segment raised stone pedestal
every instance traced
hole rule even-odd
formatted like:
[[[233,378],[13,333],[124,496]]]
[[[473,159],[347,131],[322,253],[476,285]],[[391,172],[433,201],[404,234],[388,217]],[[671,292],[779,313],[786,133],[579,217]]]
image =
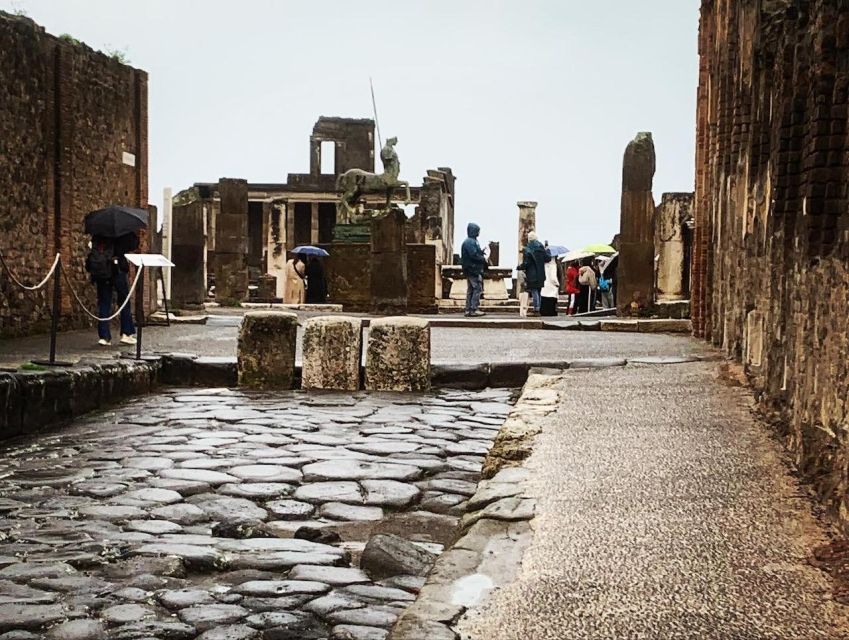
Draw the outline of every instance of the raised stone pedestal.
[[[370,333],[366,359],[366,389],[380,391],[427,391],[430,387],[430,326],[428,321],[419,318],[401,317],[389,317],[373,320],[370,325]]]
[[[357,391],[360,387],[361,333],[362,320],[356,318],[340,316],[325,316],[308,319],[304,326],[303,349],[302,388]]]
[[[297,314],[282,312],[248,312],[243,318],[238,339],[237,364],[239,385],[260,388],[292,389],[294,385],[295,359],[298,319]]]
[[[508,268],[490,267],[483,273],[484,286],[482,300],[493,301],[505,301],[509,298],[505,280],[512,277],[512,270]],[[442,266],[442,277],[451,279],[452,283],[449,298],[453,300],[460,300],[465,301],[468,285],[466,277],[459,266]]]

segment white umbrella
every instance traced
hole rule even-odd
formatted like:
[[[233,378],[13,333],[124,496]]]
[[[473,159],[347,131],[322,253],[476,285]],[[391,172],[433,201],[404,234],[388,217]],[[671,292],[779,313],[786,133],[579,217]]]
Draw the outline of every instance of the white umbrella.
[[[579,251],[570,251],[561,257],[560,259],[567,262],[584,259],[584,258],[593,257],[595,254],[589,252]]]

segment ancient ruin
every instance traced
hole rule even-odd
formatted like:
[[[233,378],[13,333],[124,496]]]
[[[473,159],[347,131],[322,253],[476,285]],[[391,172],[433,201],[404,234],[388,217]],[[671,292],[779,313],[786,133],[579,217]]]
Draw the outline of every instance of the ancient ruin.
[[[0,12],[0,139],[5,143],[0,158],[0,193],[4,194],[0,217],[3,232],[0,252],[22,281],[37,282],[47,273],[57,253],[62,255],[65,274],[90,308],[94,308],[95,292],[83,267],[90,237],[83,233],[82,219],[86,213],[114,203],[146,209],[148,185],[147,74],[68,37],[55,37],[26,17]],[[46,287],[21,297],[19,289],[6,277],[0,278],[0,336],[8,337],[43,332],[48,328],[52,305],[51,290]],[[64,286],[60,306],[62,327],[87,326],[88,320]],[[156,241],[147,234],[142,236],[142,250]]]
[[[384,174],[375,174],[375,128],[373,120],[320,117],[310,137],[310,173],[290,173],[285,184],[238,182],[245,185],[236,197],[230,186],[237,182],[223,179],[216,183],[198,183],[174,196],[173,258],[178,267],[173,274],[172,295],[175,305],[190,307],[208,299],[208,287],[216,285],[216,300],[230,304],[250,300],[246,283],[257,287],[265,274],[276,277],[274,300],[282,297],[287,252],[299,245],[323,245],[331,254],[326,263],[330,300],[352,311],[381,310],[397,312],[434,310],[442,292],[441,266],[452,262],[453,251],[455,178],[450,168],[429,170],[421,186],[411,187],[399,178],[399,164],[394,137],[383,147]],[[402,204],[408,201],[416,205],[413,217],[394,218],[401,226],[392,233],[381,219],[392,216],[391,202]],[[384,269],[389,259],[397,278],[386,292],[371,274],[376,269]],[[217,275],[224,264],[237,285],[228,283],[219,291]],[[222,214],[238,216],[238,223],[235,218],[221,219]],[[225,194],[231,199],[225,212]]]
[[[849,525],[849,442],[846,437],[849,335],[846,322],[849,279],[849,136],[849,4],[844,0],[789,0],[724,2],[703,0],[701,11],[696,174],[693,320],[695,333],[745,362],[749,376],[762,398],[761,406],[786,426],[786,439],[801,469],[811,474],[832,510]]]

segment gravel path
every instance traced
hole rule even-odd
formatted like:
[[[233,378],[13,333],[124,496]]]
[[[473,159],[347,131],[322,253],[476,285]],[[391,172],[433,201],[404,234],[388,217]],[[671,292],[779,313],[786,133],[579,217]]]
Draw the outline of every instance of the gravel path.
[[[779,444],[771,438],[767,427],[754,419],[749,410],[750,394],[718,380],[716,363],[695,363],[663,366],[634,366],[567,372],[561,383],[560,411],[550,416],[527,464],[531,496],[538,500],[532,541],[517,580],[494,593],[460,623],[461,638],[479,640],[570,640],[643,639],[804,640],[849,638],[849,609],[831,600],[831,577],[806,563],[814,547],[826,541],[826,532],[811,514],[811,501],[791,475]]]

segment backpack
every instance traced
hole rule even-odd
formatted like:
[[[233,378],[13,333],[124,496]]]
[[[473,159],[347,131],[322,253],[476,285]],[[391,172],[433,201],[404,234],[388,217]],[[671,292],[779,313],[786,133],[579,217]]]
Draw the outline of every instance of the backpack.
[[[610,289],[611,280],[604,277],[605,276],[600,276],[598,280],[598,286],[599,290],[604,291],[609,291]]]
[[[100,241],[94,241],[86,260],[85,268],[89,272],[92,283],[104,282],[111,280],[113,276],[114,258],[114,249],[112,243]]]

